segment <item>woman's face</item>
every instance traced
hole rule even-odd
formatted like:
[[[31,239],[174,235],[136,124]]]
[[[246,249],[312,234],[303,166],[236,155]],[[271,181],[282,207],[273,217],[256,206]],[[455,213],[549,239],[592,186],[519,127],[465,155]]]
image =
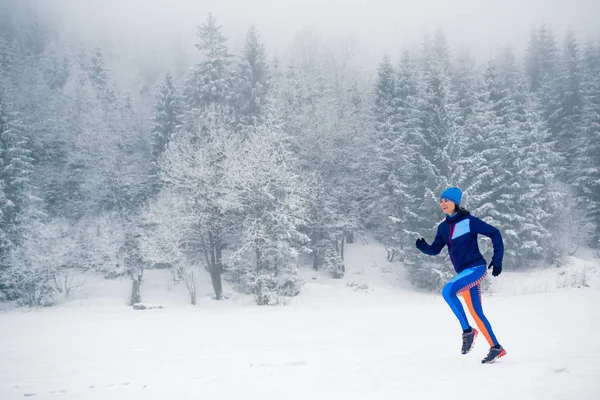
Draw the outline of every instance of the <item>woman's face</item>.
[[[453,202],[446,199],[441,199],[440,202],[440,206],[442,210],[445,214],[451,215],[455,213],[456,211],[456,206]]]

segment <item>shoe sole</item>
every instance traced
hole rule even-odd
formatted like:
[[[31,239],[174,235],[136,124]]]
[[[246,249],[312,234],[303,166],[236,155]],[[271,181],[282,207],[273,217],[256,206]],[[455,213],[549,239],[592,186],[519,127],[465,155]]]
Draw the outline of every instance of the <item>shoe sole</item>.
[[[493,363],[500,358],[507,354],[507,352],[503,349],[496,357],[488,361],[482,361],[483,364],[489,364]]]
[[[478,331],[475,329],[473,329],[474,333],[474,335],[472,343],[469,349],[465,352],[461,352],[461,354],[465,355],[469,353],[473,348],[475,344],[475,340],[478,334]]]

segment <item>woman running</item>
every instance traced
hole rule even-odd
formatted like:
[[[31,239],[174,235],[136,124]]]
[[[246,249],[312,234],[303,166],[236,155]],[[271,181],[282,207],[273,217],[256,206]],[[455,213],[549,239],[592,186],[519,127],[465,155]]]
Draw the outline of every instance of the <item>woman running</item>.
[[[490,345],[489,353],[481,363],[492,363],[507,353],[499,343],[482,309],[480,285],[487,273],[486,262],[479,250],[476,235],[481,234],[491,238],[493,246],[493,255],[489,266],[492,270],[492,275],[497,276],[501,273],[504,248],[501,233],[497,228],[473,216],[466,210],[460,206],[462,191],[455,187],[450,187],[441,194],[440,201],[441,210],[446,214],[446,220],[439,224],[434,242],[430,245],[422,238],[416,240],[416,247],[423,253],[433,256],[439,254],[445,245],[449,246],[448,251],[457,275],[445,285],[442,291],[442,295],[458,319],[463,329],[462,340],[462,354],[467,354],[472,348],[479,331],[470,326],[462,304],[458,298],[458,293],[462,294],[464,300],[479,329]]]

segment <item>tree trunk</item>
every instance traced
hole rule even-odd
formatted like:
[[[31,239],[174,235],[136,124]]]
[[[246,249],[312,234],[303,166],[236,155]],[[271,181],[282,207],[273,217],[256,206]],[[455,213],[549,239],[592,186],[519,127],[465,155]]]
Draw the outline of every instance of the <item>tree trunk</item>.
[[[391,247],[387,245],[385,245],[385,246],[387,253],[387,259],[389,262],[393,262],[395,257],[395,250]]]
[[[354,242],[354,233],[352,232],[345,232],[346,242],[346,243],[351,244],[355,243]]]
[[[215,261],[217,270],[219,274],[223,274],[222,255],[222,243],[220,234],[216,234],[214,238],[214,243]]]
[[[318,250],[320,238],[320,235],[315,231],[314,231],[311,236],[311,240],[313,253],[313,270],[318,271],[321,264],[320,256],[320,252]]]
[[[215,299],[220,301],[223,297],[222,283],[221,279],[221,275],[219,271],[212,270],[211,273],[211,278],[212,284],[215,294]]]
[[[211,277],[213,288],[215,292],[215,297],[218,301],[222,299],[222,290],[221,273],[222,269],[221,260],[221,247],[219,235],[215,235],[212,231],[209,231],[209,237],[211,253]]]
[[[141,302],[141,291],[140,293],[141,282],[142,278],[141,273],[136,273],[132,274],[132,290],[131,294],[130,305],[133,305]]]
[[[346,233],[344,232],[342,235],[341,241],[341,245],[340,248],[341,248],[340,252],[340,256],[343,261],[344,259],[344,253],[345,245],[344,247],[346,237]]]
[[[221,300],[223,296],[221,277],[221,253],[220,244],[217,252],[215,236],[210,230],[208,233],[208,243],[204,240],[204,235],[201,235],[202,246],[205,257],[207,268],[211,278],[211,281],[215,295],[215,300]]]
[[[261,259],[261,253],[257,243],[255,243],[255,248],[256,266],[256,271],[258,274],[262,270]]]

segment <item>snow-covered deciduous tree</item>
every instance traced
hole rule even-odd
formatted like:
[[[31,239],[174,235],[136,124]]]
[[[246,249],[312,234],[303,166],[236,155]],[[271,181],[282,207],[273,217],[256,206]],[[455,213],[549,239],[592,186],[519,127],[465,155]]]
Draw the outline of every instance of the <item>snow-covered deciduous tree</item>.
[[[231,110],[222,106],[213,105],[195,114],[191,129],[182,129],[173,137],[160,162],[161,178],[168,190],[183,198],[181,221],[188,230],[186,236],[186,248],[193,256],[194,264],[203,264],[211,276],[216,299],[221,300],[223,295],[221,276],[223,269],[223,260],[222,253],[224,245],[225,216],[221,200],[224,188],[223,184],[227,172],[224,165],[228,147],[233,145],[241,137],[230,129],[232,117]]]
[[[129,231],[125,235],[125,239],[118,251],[117,256],[118,261],[131,279],[132,285],[131,295],[129,299],[129,304],[133,305],[141,302],[141,288],[144,270],[145,262],[140,246],[141,234]]]
[[[224,167],[227,173],[223,182],[226,190],[222,199],[223,208],[233,223],[233,231],[235,238],[232,249],[225,262],[228,270],[238,276],[243,286],[251,292],[259,305],[276,304],[281,297],[298,295],[301,283],[297,269],[297,259],[299,252],[308,242],[308,237],[300,231],[300,227],[306,223],[308,190],[302,178],[294,169],[294,161],[288,148],[289,144],[276,121],[268,120],[247,131],[243,141],[237,143],[238,147],[229,147],[224,156]]]
[[[27,221],[23,229],[23,237],[19,245],[12,247],[5,260],[9,267],[0,273],[0,282],[4,282],[9,288],[8,298],[16,299],[29,306],[43,306],[53,304],[59,300],[58,296],[68,297],[84,283],[77,275],[82,271],[80,263],[83,255],[72,228],[66,220],[42,220],[36,215],[32,215]]]
[[[141,216],[142,236],[140,241],[142,253],[151,265],[170,266],[173,283],[177,284],[183,281],[190,297],[190,304],[195,305],[197,301],[198,281],[198,261],[194,259],[195,253],[188,251],[189,243],[188,237],[191,233],[186,208],[187,203],[185,196],[179,196],[176,192],[168,190],[162,190],[145,209]]]
[[[122,278],[126,273],[123,263],[119,263],[117,255],[125,240],[125,235],[126,227],[119,213],[115,212],[106,212],[98,215],[87,215],[79,220],[75,226],[73,235],[77,240],[78,245],[82,253],[78,261],[79,266],[83,270],[101,274],[108,278]]]
[[[548,253],[546,259],[549,263],[560,265],[566,263],[568,256],[573,256],[580,247],[592,245],[593,234],[596,228],[594,222],[588,218],[586,211],[577,201],[574,188],[564,183],[557,182],[551,191],[554,195],[552,199],[554,212],[548,226],[551,236],[551,242],[547,249]]]

